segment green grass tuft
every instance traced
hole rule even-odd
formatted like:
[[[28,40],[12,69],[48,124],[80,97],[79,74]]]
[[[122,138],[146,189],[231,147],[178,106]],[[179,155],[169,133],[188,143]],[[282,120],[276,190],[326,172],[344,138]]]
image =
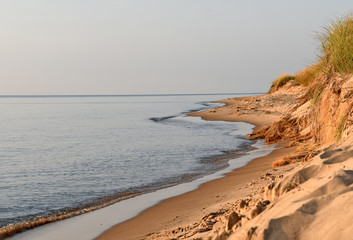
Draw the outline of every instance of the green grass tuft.
[[[353,73],[353,15],[348,15],[345,17],[332,21],[330,25],[324,28],[324,32],[318,35],[322,45],[321,47],[322,55],[321,59],[324,67],[324,70],[327,74],[331,74],[335,72],[342,73]]]

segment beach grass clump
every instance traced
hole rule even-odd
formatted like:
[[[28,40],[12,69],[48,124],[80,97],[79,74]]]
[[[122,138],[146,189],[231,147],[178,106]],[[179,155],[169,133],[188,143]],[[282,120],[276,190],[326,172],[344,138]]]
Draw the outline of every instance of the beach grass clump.
[[[325,27],[323,32],[319,34],[319,38],[321,42],[321,49],[322,53],[321,60],[324,67],[325,73],[330,75],[334,73],[346,73],[350,74],[353,73],[353,15],[351,14],[341,18],[339,18],[333,21],[326,27]]]
[[[283,73],[285,74],[281,74],[275,81],[274,80],[271,87],[269,91],[269,93],[272,93],[276,91],[290,81],[295,79],[295,76],[292,75],[288,73]]]
[[[319,63],[312,65],[306,68],[295,75],[295,82],[294,80],[295,85],[298,85],[307,86],[314,81],[319,74],[321,69],[321,66],[320,61]]]

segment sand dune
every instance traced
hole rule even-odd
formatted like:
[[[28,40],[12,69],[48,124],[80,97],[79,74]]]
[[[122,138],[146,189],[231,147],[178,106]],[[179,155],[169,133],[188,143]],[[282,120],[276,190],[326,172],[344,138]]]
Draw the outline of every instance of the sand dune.
[[[353,216],[352,200],[353,192],[353,146],[350,145],[353,141],[353,136],[339,144],[335,144],[328,148],[323,150],[322,154],[318,155],[311,162],[304,164],[300,164],[289,174],[281,180],[269,186],[265,192],[265,197],[272,202],[263,213],[232,234],[229,239],[247,239],[250,234],[252,239],[352,239],[353,227],[350,220]]]

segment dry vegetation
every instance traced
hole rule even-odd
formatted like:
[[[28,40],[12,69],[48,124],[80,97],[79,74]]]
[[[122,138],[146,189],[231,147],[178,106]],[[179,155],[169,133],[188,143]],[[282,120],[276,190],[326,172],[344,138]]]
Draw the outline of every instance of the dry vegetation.
[[[299,72],[294,76],[295,78],[295,84],[298,85],[307,86],[319,75],[320,71],[321,64],[319,61],[318,63],[308,67],[303,70]]]
[[[285,74],[281,74],[273,83],[269,91],[269,93],[272,93],[276,91],[290,81],[295,79],[296,78],[288,73],[283,73]]]

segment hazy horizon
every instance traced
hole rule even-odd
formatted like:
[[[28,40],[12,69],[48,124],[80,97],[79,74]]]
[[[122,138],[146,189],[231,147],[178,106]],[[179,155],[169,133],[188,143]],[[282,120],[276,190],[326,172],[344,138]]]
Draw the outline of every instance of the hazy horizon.
[[[99,96],[105,97],[109,96],[113,97],[117,96],[118,97],[123,96],[121,97],[128,96],[173,96],[194,95],[230,95],[235,94],[233,95],[254,94],[262,94],[266,92],[242,92],[244,93],[238,92],[222,92],[216,93],[218,92],[214,93],[163,93],[155,94],[151,93],[145,94],[4,94],[0,95],[0,97],[87,97],[101,97]]]
[[[266,92],[274,79],[284,72],[294,73],[315,62],[319,53],[319,42],[315,36],[330,20],[348,13],[353,9],[348,0],[328,1],[313,0],[309,1],[300,0],[293,2],[279,0],[242,2],[227,0],[218,1],[202,0],[189,1],[185,0],[164,1],[160,0],[147,1],[137,0],[73,1],[15,0],[2,2],[0,10],[1,19],[0,70],[0,95],[128,95],[161,94],[186,94],[260,92]]]

